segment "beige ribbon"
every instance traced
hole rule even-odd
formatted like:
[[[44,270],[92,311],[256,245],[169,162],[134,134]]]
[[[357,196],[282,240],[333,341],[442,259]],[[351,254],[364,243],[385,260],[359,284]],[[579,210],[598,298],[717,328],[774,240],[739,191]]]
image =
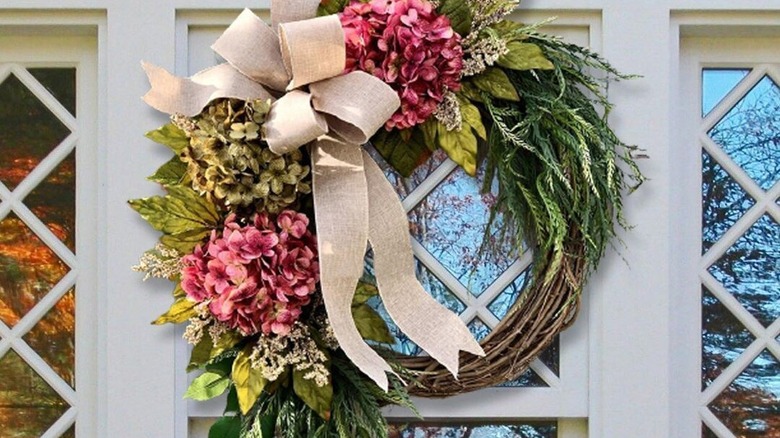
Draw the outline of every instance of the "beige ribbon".
[[[375,274],[383,304],[398,327],[412,340],[457,377],[460,350],[485,355],[461,320],[426,293],[416,278],[407,217],[399,198],[379,167],[361,147],[401,105],[396,92],[378,78],[361,71],[342,75],[346,54],[343,31],[338,16],[314,17],[320,0],[272,0],[273,29],[249,10],[244,10],[212,47],[227,63],[198,73],[190,78],[179,78],[156,66],[143,64],[152,88],[143,98],[150,106],[169,114],[197,115],[211,100],[224,97],[274,100],[264,126],[264,139],[275,153],[280,154],[311,144],[314,201],[320,264],[320,283],[327,313],[340,347],[358,368],[385,390],[389,387],[386,373],[392,369],[360,336],[351,315],[351,306],[357,283],[363,272],[365,250],[369,241],[374,252]]]

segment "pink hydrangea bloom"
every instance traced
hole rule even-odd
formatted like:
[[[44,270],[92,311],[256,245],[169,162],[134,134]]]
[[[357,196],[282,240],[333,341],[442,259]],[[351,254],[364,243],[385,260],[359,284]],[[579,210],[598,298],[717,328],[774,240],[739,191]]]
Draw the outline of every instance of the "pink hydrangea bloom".
[[[192,253],[182,258],[183,264],[181,286],[191,300],[201,303],[206,302],[213,317],[248,336],[256,333],[286,335],[301,314],[301,307],[308,304],[319,280],[319,268],[315,236],[308,230],[309,220],[306,215],[287,210],[274,217],[262,213],[255,215],[253,223],[243,226],[236,222],[235,216],[228,217],[221,233],[214,231],[207,244],[197,246]]]
[[[438,15],[428,0],[373,0],[369,3],[353,0],[339,16],[344,30],[347,55],[346,72],[360,70],[370,73],[384,81],[397,91],[401,101],[401,107],[386,124],[387,129],[406,129],[422,123],[431,116],[443,97],[446,90],[458,91],[463,63],[463,53],[459,35],[452,29],[449,19],[443,15]]]

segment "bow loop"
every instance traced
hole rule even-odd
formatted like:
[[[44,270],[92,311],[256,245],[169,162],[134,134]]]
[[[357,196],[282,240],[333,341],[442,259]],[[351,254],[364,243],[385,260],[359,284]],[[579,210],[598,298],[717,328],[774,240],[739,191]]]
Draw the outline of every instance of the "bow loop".
[[[343,73],[346,63],[346,51],[344,41],[344,33],[339,18],[335,16],[326,16],[300,21],[279,24],[279,36],[284,64],[291,78],[286,91],[338,76]],[[310,55],[316,53],[316,58]]]

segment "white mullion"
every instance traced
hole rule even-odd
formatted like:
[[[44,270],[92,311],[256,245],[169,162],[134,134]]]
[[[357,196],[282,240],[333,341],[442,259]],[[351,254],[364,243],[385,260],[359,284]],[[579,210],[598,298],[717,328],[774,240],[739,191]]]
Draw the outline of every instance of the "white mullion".
[[[743,373],[745,369],[751,365],[754,361],[765,349],[765,345],[762,341],[757,339],[750,344],[740,355],[739,357],[730,364],[722,372],[701,394],[701,406],[707,406],[719,395],[737,378]]]
[[[537,357],[533,360],[529,366],[550,388],[555,389],[561,389],[561,381],[559,377],[543,362]]]
[[[457,168],[457,164],[448,158],[439,166],[419,185],[402,201],[402,203],[407,213],[411,211],[426,197],[432,192]]]
[[[77,278],[77,271],[71,270],[51,289],[40,299],[32,309],[25,314],[12,330],[16,338],[20,339],[36,325],[57,303],[69,290],[75,286]]]
[[[759,338],[762,336],[765,330],[763,326],[739,301],[735,296],[731,293],[716,279],[708,271],[702,271],[700,275],[702,283],[740,323],[744,325],[751,333],[754,337]]]
[[[23,67],[15,64],[12,68],[14,74],[40,101],[44,105],[72,132],[78,132],[78,123],[73,115],[42,85]]]
[[[30,173],[19,184],[13,191],[13,197],[20,202],[32,191],[45,180],[46,177],[55,170],[58,165],[75,149],[78,138],[77,132],[71,132],[59,145],[55,146],[49,154],[41,160]]]
[[[57,374],[46,362],[43,358],[21,339],[17,339],[13,344],[14,349],[21,358],[45,381],[64,399],[71,407],[77,405],[77,397],[74,389]]]
[[[476,299],[476,304],[485,307],[489,306],[493,301],[497,297],[526,270],[533,260],[533,256],[531,251],[526,251],[514,262],[484,291]]]
[[[23,204],[17,201],[13,207],[14,211],[17,215],[38,237],[46,246],[50,249],[72,270],[77,269],[77,261],[76,257],[72,252],[30,209]]]
[[[706,406],[702,406],[699,411],[700,412],[700,416],[703,422],[714,434],[720,438],[737,438]]]
[[[705,135],[711,129],[737,105],[760,81],[767,72],[766,66],[756,66],[752,68],[750,73],[737,84],[702,121],[702,131]]]
[[[757,201],[765,196],[765,191],[755,182],[751,176],[747,174],[743,167],[736,163],[712,138],[703,133],[700,137],[703,147],[732,178],[742,187],[745,192]]]
[[[473,306],[474,298],[468,289],[447,269],[421,244],[415,239],[410,237],[412,244],[414,254],[447,288],[467,306]]]
[[[12,346],[10,337],[3,336],[3,339],[0,339],[0,361],[2,361],[6,354],[11,348],[11,346]]]
[[[40,438],[59,438],[63,434],[75,423],[77,416],[77,409],[75,406],[71,406]]]
[[[713,244],[701,258],[700,269],[705,270],[715,263],[758,221],[763,217],[766,211],[762,206],[760,202],[756,202],[756,204],[743,214],[737,221],[718,241]]]

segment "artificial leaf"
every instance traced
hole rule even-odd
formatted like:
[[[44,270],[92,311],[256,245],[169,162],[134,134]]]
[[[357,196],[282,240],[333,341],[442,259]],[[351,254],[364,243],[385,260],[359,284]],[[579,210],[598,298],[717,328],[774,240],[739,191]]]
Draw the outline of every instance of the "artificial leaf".
[[[422,135],[424,144],[431,150],[434,151],[438,147],[436,142],[438,133],[438,127],[441,123],[433,117],[431,117],[422,124],[418,125],[418,128]]]
[[[189,363],[187,367],[187,372],[197,369],[208,363],[212,356],[211,355],[213,348],[213,343],[210,336],[204,336],[193,348],[191,354]]]
[[[152,324],[159,325],[170,323],[177,324],[182,323],[197,315],[195,307],[198,303],[190,300],[184,297],[175,300],[167,312],[156,319]]]
[[[553,63],[547,59],[539,46],[535,44],[518,42],[511,42],[507,44],[508,52],[499,58],[498,63],[500,66],[515,70],[530,70],[534,69],[547,70],[555,69]]]
[[[468,3],[470,0],[440,0],[437,10],[438,14],[446,15],[450,22],[453,30],[462,36],[466,35],[470,32],[473,19],[472,10]]]
[[[168,194],[164,196],[157,196],[129,201],[130,206],[135,210],[154,228],[166,234],[173,235],[208,230],[216,226],[219,216],[213,203],[207,201],[190,188],[178,186],[168,187]]]
[[[180,160],[178,156],[174,156],[169,161],[164,164],[152,175],[148,179],[151,181],[159,183],[166,187],[178,184],[183,180],[188,166]]]
[[[161,127],[146,134],[146,137],[157,143],[167,146],[178,156],[189,144],[189,138],[187,137],[185,132],[172,123],[169,123]]]
[[[240,438],[242,422],[239,416],[224,416],[214,423],[209,430],[208,438]]]
[[[226,398],[226,406],[224,410],[223,415],[232,414],[237,414],[239,410],[239,406],[238,401],[237,394],[235,386],[231,386]]]
[[[203,242],[211,232],[211,229],[204,228],[174,235],[164,235],[160,237],[160,242],[165,245],[178,251],[183,254],[191,253],[195,246]]]
[[[390,165],[404,177],[409,177],[416,167],[425,162],[431,156],[431,151],[422,142],[414,141],[404,141],[399,133],[395,131],[389,132],[382,129],[370,140],[376,149]]]
[[[484,103],[483,96],[482,98],[481,92],[476,86],[469,81],[465,81],[461,83],[461,88],[459,92],[460,95],[470,100],[475,102]]]
[[[186,296],[186,292],[181,288],[181,283],[177,282],[173,291],[172,292],[173,297],[177,299],[182,298]]]
[[[494,97],[501,99],[513,101],[519,101],[520,99],[518,94],[506,73],[499,68],[493,67],[487,69],[482,73],[473,77],[472,81],[477,88],[488,93]]]
[[[362,304],[369,300],[372,297],[378,295],[378,290],[376,286],[372,284],[361,281],[357,285],[355,294],[352,301],[353,306],[357,304]]]
[[[318,8],[318,16],[323,16],[332,15],[341,12],[349,2],[349,0],[322,0]]]
[[[236,346],[243,338],[237,333],[232,331],[228,331],[220,336],[216,343],[213,343],[213,348],[209,358],[213,358],[220,355]]]
[[[461,166],[469,175],[474,176],[476,173],[477,147],[477,139],[472,129],[468,126],[464,125],[460,131],[449,131],[442,127],[439,131],[438,141],[440,146],[445,150],[450,158]]]
[[[490,28],[494,30],[502,40],[508,40],[525,39],[526,36],[518,32],[523,29],[524,24],[509,20],[500,20],[500,21],[490,26]]]
[[[465,125],[467,125],[473,129],[478,136],[484,140],[487,140],[487,136],[486,129],[482,121],[482,117],[478,108],[471,103],[469,99],[459,94],[457,96],[464,125],[464,129],[466,129]]]
[[[207,371],[202,374],[193,380],[183,397],[199,401],[209,400],[219,396],[225,392],[230,385],[230,378],[223,374]]]
[[[232,378],[235,384],[240,409],[242,414],[246,415],[254,405],[268,381],[262,375],[260,370],[252,368],[250,359],[251,349],[247,348],[240,352],[233,363],[232,374]]]
[[[366,304],[352,305],[352,315],[356,326],[361,336],[365,339],[385,343],[394,343],[395,340],[389,330],[386,323],[380,315],[372,308]]]
[[[308,406],[326,420],[330,420],[331,411],[331,407],[333,396],[333,387],[330,380],[327,385],[321,387],[317,385],[313,379],[305,379],[306,370],[293,370],[293,389],[296,395]]]

